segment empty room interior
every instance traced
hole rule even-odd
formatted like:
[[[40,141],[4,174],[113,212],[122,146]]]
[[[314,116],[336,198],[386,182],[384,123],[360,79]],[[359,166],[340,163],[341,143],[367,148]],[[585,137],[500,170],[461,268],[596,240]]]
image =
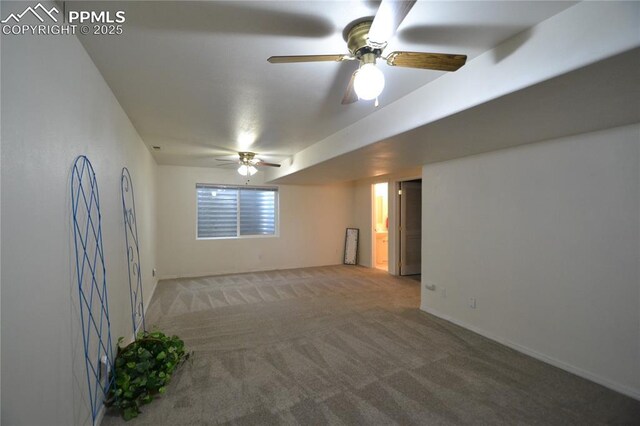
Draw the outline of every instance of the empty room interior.
[[[6,425],[534,425],[640,424],[640,1],[609,1],[7,1],[0,2],[1,238],[1,424]]]

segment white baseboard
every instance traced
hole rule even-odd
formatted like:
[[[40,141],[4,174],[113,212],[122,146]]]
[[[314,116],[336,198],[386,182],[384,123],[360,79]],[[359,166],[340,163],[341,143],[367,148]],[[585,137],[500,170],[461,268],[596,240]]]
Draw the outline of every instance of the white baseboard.
[[[145,298],[145,302],[143,308],[143,314],[146,320],[146,314],[148,310],[151,301],[155,293],[159,280],[155,280],[155,281],[149,296]],[[134,341],[136,338],[136,336],[140,330],[140,325],[138,325],[138,327],[133,332],[129,341],[124,341],[125,345],[130,343]]]
[[[421,310],[435,316],[474,332],[487,338],[509,347],[517,351],[559,368],[591,381],[615,391],[640,401],[640,391],[625,385],[618,383],[562,361],[508,340],[487,332],[474,326],[441,313],[431,308],[421,306]]]
[[[158,277],[158,281],[172,279],[176,279],[181,278],[177,275],[163,275],[165,276],[160,276]]]
[[[103,404],[100,409],[98,413],[94,422],[94,424],[95,426],[99,426],[103,420],[104,417],[106,413],[107,407]]]
[[[159,279],[155,280],[155,281],[149,296],[145,300],[144,308],[143,306],[145,317],[148,310],[151,300],[152,300],[158,285]]]
[[[251,268],[240,271],[236,270],[218,271],[207,273],[184,274],[176,275],[164,275],[159,277],[158,280],[181,279],[186,279],[201,278],[213,276],[245,274],[259,272],[283,271],[293,269],[298,269],[333,266],[341,266],[344,264],[323,264],[321,265],[315,265],[297,266],[293,265],[271,268]],[[362,266],[361,264],[356,266]]]
[[[149,296],[145,298],[145,302],[143,308],[143,314],[146,321],[146,318],[147,312],[156,290],[158,286],[159,279],[156,279],[154,283]],[[135,335],[140,331],[138,325],[138,329],[136,329],[134,334],[134,338],[135,340]]]

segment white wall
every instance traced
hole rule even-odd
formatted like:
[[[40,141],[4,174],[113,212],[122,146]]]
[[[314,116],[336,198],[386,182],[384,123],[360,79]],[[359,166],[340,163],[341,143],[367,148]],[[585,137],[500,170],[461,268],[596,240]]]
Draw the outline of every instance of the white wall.
[[[436,291],[422,290],[422,308],[627,394],[640,399],[640,125],[627,126],[539,143],[423,166],[423,282],[436,283]],[[470,309],[469,297],[477,297],[477,309]],[[442,297],[442,288],[446,288],[446,298]]]
[[[159,233],[158,237],[159,273],[161,277],[180,277],[316,266],[342,263],[343,257],[345,228],[351,226],[353,199],[352,185],[309,186],[281,185],[279,191],[279,237],[236,239],[196,240],[196,183],[227,184],[243,184],[247,181],[233,169],[160,166],[158,184],[158,207],[157,216]],[[262,171],[252,178],[250,184],[262,185]]]
[[[72,163],[77,155],[86,154],[95,166],[100,192],[103,236],[113,337],[131,334],[131,320],[120,189],[120,170],[127,165],[135,182],[145,294],[156,284],[150,273],[155,264],[155,224],[152,216],[155,205],[155,162],[98,71],[77,39],[72,36],[20,36],[2,37],[2,156],[1,160],[2,244],[1,260],[2,304],[2,425],[72,425],[90,424],[85,371],[77,307],[71,300],[77,296],[70,205],[70,174]],[[24,5],[19,3],[11,6],[3,5],[3,17],[12,7],[23,9]]]

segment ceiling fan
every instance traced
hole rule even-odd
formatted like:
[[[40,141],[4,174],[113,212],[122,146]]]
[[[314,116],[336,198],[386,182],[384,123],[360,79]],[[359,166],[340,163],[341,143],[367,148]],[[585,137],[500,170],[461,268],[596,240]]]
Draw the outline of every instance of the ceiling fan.
[[[281,165],[273,163],[266,162],[260,159],[255,157],[257,155],[253,152],[238,152],[239,160],[217,159],[215,160],[222,162],[241,164],[238,169],[238,173],[244,176],[252,176],[258,171],[257,167],[260,167],[264,166],[269,167],[281,167]]]
[[[442,71],[455,71],[464,65],[467,59],[466,55],[454,54],[412,52],[404,51],[396,51],[384,56],[382,54],[387,45],[388,40],[393,36],[401,23],[414,5],[416,0],[401,1],[395,0],[383,0],[374,18],[363,18],[356,21],[345,29],[345,38],[350,54],[312,55],[284,56],[271,56],[267,61],[271,63],[287,63],[355,60],[359,61],[359,69],[353,73],[345,94],[342,100],[342,104],[350,104],[359,100],[376,100],[384,88],[385,83],[384,75],[376,66],[376,60],[382,58],[391,66],[437,70]]]

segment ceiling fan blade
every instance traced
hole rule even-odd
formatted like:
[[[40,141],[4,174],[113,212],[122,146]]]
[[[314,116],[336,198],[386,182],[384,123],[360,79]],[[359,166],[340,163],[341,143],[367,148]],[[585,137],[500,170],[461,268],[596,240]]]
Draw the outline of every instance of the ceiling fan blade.
[[[331,55],[308,55],[286,56],[272,56],[266,60],[271,63],[287,63],[310,62],[317,62],[326,61],[339,62],[351,57],[350,55],[344,54],[333,54]]]
[[[258,161],[255,165],[260,166],[277,167],[281,167],[281,165],[280,164],[270,163],[262,161]]]
[[[369,42],[374,45],[384,45],[393,36],[400,25],[416,2],[416,0],[382,0],[379,8],[374,19],[368,34]]]
[[[344,105],[353,103],[359,100],[358,96],[355,91],[354,87],[354,83],[355,77],[357,71],[355,71],[352,75],[344,95],[341,103]]]
[[[456,71],[466,63],[467,55],[413,52],[398,51],[388,55],[387,60],[387,65],[412,68],[416,68],[446,71]]]

